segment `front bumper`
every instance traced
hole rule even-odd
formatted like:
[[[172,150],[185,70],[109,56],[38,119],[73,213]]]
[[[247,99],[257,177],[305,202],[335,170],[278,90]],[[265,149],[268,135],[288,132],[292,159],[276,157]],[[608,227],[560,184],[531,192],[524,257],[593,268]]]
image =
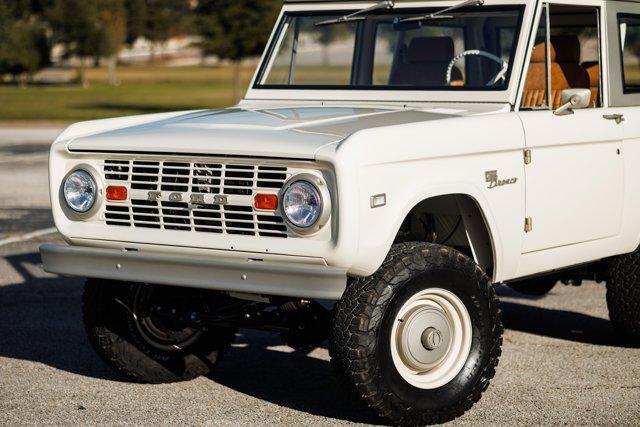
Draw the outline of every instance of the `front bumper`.
[[[340,299],[345,289],[347,280],[346,270],[324,266],[277,262],[224,260],[207,258],[185,257],[180,255],[121,251],[112,249],[102,249],[46,244],[40,248],[44,269],[51,273],[115,280],[247,293],[316,299],[335,300]]]

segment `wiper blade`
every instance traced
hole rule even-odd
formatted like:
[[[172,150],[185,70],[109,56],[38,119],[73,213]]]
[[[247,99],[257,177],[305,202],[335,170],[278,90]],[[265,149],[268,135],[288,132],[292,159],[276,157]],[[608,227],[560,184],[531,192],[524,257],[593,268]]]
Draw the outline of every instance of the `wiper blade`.
[[[415,22],[421,22],[426,20],[437,19],[443,19],[452,18],[452,16],[444,15],[445,13],[469,6],[480,6],[484,5],[484,0],[466,0],[466,1],[449,7],[433,13],[416,17],[411,17],[402,19],[398,22],[402,23]]]
[[[364,20],[367,18],[360,16],[373,11],[384,9],[388,10],[394,8],[395,2],[391,0],[385,0],[374,5],[368,8],[363,9],[347,15],[334,19],[318,22],[314,26],[323,26],[344,23]]]

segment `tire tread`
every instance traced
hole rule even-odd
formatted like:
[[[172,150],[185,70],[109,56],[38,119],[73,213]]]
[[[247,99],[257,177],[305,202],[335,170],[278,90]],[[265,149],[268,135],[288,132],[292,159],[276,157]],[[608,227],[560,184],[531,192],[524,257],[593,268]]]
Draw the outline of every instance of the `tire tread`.
[[[611,322],[618,333],[636,343],[640,343],[640,248],[632,253],[615,257],[608,262],[607,275],[607,303]]]

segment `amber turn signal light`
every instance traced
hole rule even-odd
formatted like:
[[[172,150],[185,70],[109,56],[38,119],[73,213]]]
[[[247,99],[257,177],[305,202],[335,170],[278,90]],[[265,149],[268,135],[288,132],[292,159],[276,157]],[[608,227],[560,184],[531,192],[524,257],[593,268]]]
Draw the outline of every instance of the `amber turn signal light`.
[[[261,210],[269,210],[273,211],[277,210],[278,206],[278,196],[273,194],[257,194],[254,198],[254,208]]]
[[[106,190],[106,196],[107,200],[116,201],[122,201],[127,200],[128,195],[127,192],[127,188],[123,186],[109,186]]]

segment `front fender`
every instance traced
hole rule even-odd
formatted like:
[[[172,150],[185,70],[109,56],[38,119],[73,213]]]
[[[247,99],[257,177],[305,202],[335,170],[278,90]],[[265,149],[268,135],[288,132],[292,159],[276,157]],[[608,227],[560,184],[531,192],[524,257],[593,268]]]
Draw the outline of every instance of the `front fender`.
[[[521,252],[525,211],[525,184],[523,154],[525,143],[521,123],[513,112],[492,115],[453,118],[436,121],[385,127],[358,132],[335,147],[335,155],[343,166],[348,165],[356,171],[352,176],[356,183],[348,184],[357,200],[349,210],[340,210],[341,222],[357,229],[352,235],[358,242],[350,246],[355,251],[350,257],[351,263],[350,274],[371,275],[379,268],[391,247],[402,222],[411,209],[425,199],[445,195],[467,195],[477,202],[489,228],[495,253],[494,280],[499,281],[515,273]],[[509,184],[490,188],[486,180],[487,172],[497,174],[500,180],[508,180]],[[370,197],[378,194],[386,194],[387,204],[379,208],[371,208]]]
[[[374,247],[369,248],[371,258],[362,253],[362,260],[369,259],[370,263],[362,274],[369,275],[376,271],[385,259],[386,255],[393,244],[395,238],[399,231],[403,221],[407,216],[417,205],[426,200],[441,196],[447,196],[451,195],[460,196],[465,196],[471,198],[477,206],[482,215],[490,236],[492,244],[493,254],[496,266],[494,274],[496,276],[501,274],[500,268],[504,265],[503,260],[503,246],[499,228],[490,206],[480,189],[468,183],[457,183],[448,185],[436,186],[423,190],[413,196],[413,198],[401,204],[402,208],[398,210],[398,218],[391,226],[388,234],[384,235],[385,239],[381,244],[382,249],[378,250]]]

